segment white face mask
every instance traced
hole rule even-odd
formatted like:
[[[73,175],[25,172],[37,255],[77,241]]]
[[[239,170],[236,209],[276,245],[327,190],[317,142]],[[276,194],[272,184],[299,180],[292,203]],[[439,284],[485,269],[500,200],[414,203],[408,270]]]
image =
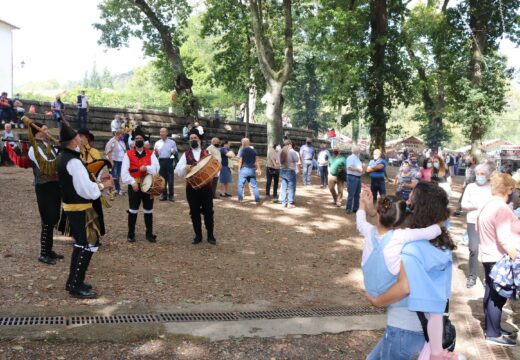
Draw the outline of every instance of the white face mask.
[[[281,146],[279,145],[276,146],[276,151],[280,151],[281,150]]]
[[[80,147],[78,146],[76,146],[75,149],[76,152],[80,152]]]

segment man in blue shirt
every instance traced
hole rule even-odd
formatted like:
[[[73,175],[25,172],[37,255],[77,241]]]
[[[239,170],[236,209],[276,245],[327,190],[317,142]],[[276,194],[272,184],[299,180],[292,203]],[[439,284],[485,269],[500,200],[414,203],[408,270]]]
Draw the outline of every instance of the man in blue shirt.
[[[251,147],[249,138],[244,138],[242,141],[242,147],[238,154],[238,160],[239,176],[237,193],[238,191],[238,199],[241,203],[243,199],[243,188],[246,181],[250,184],[253,190],[255,201],[258,205],[260,202],[260,198],[256,176],[260,176],[261,174],[258,158],[255,150]]]
[[[358,147],[353,147],[353,152],[347,159],[347,184],[348,196],[347,200],[346,211],[348,214],[357,212],[359,207],[359,203],[361,188],[361,176],[363,173],[363,165],[359,157],[360,151]]]
[[[378,193],[382,196],[386,196],[385,173],[387,161],[383,159],[381,155],[381,150],[377,149],[373,152],[374,159],[369,162],[366,172],[370,174],[371,182],[371,190],[373,197],[374,205],[377,201],[377,197]]]
[[[306,142],[307,143],[300,147],[300,152],[299,152],[303,169],[302,174],[302,180],[305,187],[311,185],[311,178],[312,168],[315,151],[314,147],[312,145],[312,139],[307,137]]]

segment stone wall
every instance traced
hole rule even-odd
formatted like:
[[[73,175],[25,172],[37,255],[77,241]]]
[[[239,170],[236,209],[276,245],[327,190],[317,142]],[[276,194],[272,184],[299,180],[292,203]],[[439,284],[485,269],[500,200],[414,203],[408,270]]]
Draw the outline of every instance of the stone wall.
[[[195,122],[193,118],[180,117],[164,112],[149,110],[138,110],[90,106],[88,116],[88,128],[96,134],[95,146],[102,149],[110,137],[110,123],[114,118],[116,114],[121,114],[126,118],[132,119],[143,127],[146,133],[152,135],[152,140],[157,139],[160,127],[166,127],[171,134],[182,134],[182,129],[186,124]],[[196,120],[203,126],[208,143],[210,138],[216,137],[228,139],[232,148],[237,149],[240,141],[245,135],[246,124],[241,122],[225,122],[215,118],[200,118]],[[22,100],[27,111],[31,105],[35,107],[35,113],[27,114],[28,118],[46,123],[50,127],[54,127],[55,123],[50,115],[46,115],[50,110],[50,103],[26,100]],[[249,137],[256,150],[262,155],[266,155],[267,133],[266,124],[249,124]],[[291,138],[298,146],[305,142],[306,137],[314,137],[311,130],[291,128],[284,128],[284,131],[288,131]],[[76,107],[72,104],[65,104],[65,117],[76,129]]]

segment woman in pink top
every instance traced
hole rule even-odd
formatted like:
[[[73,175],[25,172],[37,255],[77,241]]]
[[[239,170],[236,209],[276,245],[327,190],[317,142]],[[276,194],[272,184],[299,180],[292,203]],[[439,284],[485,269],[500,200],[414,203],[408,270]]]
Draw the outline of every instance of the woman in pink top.
[[[516,256],[516,248],[520,246],[520,222],[508,205],[516,183],[509,174],[497,173],[491,177],[491,190],[493,197],[484,205],[480,209],[477,220],[477,227],[480,238],[479,251],[479,259],[483,264],[485,272],[485,292],[483,303],[485,316],[484,329],[486,341],[495,345],[512,346],[516,344],[510,333],[500,328],[502,309],[507,300],[495,290],[490,274],[492,267],[507,253],[513,260]]]
[[[423,160],[423,166],[420,170],[420,181],[423,181],[430,182],[433,171],[433,163],[432,158],[429,157]]]

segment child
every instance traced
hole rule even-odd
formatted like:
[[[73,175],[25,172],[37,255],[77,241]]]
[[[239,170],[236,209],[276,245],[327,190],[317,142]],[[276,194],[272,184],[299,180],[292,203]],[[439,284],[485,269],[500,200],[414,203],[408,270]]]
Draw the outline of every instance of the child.
[[[440,226],[436,224],[423,229],[395,229],[405,220],[406,210],[406,202],[394,196],[386,196],[379,199],[375,213],[378,221],[376,227],[366,221],[366,210],[373,210],[371,193],[367,188],[363,188],[361,196],[360,211],[356,213],[358,231],[364,236],[365,240],[362,258],[362,267],[366,291],[371,297],[375,297],[386,292],[396,281],[400,270],[401,256],[401,251],[406,242],[435,239],[442,231]],[[443,314],[430,314],[428,325],[429,347],[425,346],[421,354],[421,358],[440,359],[445,359],[447,355],[454,355],[445,353],[442,347]],[[428,356],[431,348],[431,357]]]

